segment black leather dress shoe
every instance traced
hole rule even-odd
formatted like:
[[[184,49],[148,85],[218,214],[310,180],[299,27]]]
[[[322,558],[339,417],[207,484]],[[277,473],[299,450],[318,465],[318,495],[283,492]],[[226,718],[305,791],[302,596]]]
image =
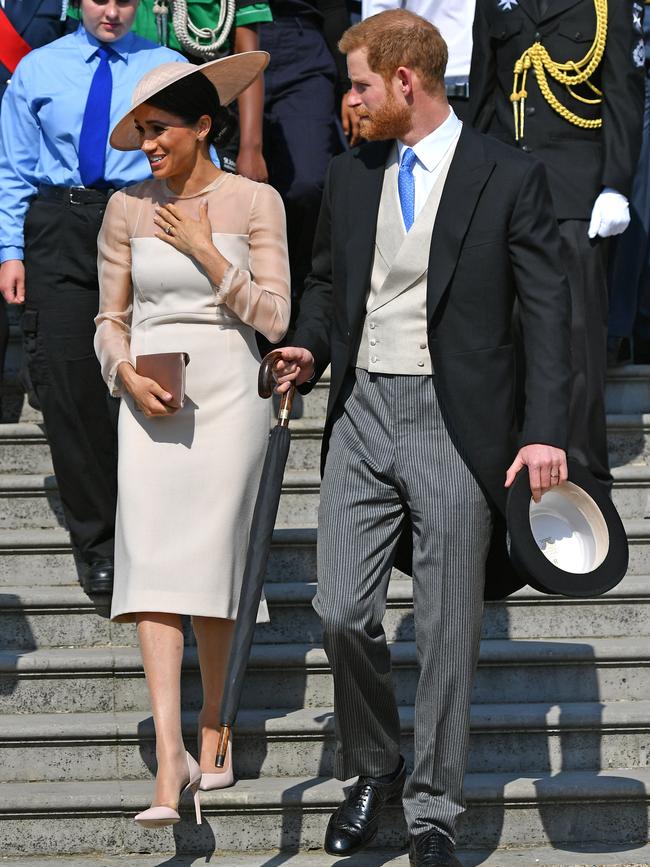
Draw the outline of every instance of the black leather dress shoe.
[[[370,842],[376,835],[382,810],[389,803],[400,802],[406,775],[404,760],[401,758],[401,764],[394,780],[390,782],[383,782],[372,777],[362,776],[352,788],[345,802],[331,815],[325,835],[324,849],[330,855],[344,857],[356,853]]]
[[[112,593],[113,587],[113,561],[108,559],[94,561],[89,564],[83,581],[83,586],[86,593],[93,595],[108,594]]]
[[[410,837],[409,860],[411,867],[462,867],[461,863],[454,855],[454,845],[448,837],[437,831],[433,831],[426,834]]]

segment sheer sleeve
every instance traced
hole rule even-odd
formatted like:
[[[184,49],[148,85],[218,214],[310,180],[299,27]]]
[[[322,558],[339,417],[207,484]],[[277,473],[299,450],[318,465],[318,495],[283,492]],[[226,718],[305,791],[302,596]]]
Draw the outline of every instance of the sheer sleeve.
[[[250,272],[231,265],[227,270],[220,285],[216,287],[216,302],[224,304],[236,314],[240,320],[256,329],[272,342],[277,343],[285,334],[289,325],[290,305],[290,281],[284,206],[278,193],[271,186],[260,184],[251,205],[249,228],[249,254]]]
[[[120,396],[120,387],[117,378],[117,367],[123,361],[131,362],[130,345],[130,335],[132,308],[131,251],[126,215],[127,195],[118,191],[109,200],[98,239],[98,270],[100,293],[100,304],[99,313],[95,320],[96,330],[94,345],[104,378],[112,395]]]

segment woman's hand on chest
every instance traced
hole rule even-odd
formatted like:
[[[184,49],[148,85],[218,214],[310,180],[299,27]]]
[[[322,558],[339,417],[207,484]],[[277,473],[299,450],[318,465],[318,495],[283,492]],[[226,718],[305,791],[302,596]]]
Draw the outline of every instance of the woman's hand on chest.
[[[211,281],[218,286],[230,264],[215,246],[212,239],[212,229],[208,216],[208,203],[204,199],[199,206],[199,216],[198,220],[182,213],[178,207],[171,203],[156,206],[154,222],[162,231],[155,233],[156,237],[181,252],[194,258],[206,273]]]

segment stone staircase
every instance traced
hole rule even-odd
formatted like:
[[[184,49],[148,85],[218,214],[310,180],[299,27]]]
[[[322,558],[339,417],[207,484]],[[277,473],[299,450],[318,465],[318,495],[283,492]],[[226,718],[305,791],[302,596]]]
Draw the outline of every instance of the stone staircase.
[[[331,779],[333,747],[332,684],[317,617],[310,606],[315,586],[315,525],[319,491],[318,458],[328,383],[320,384],[297,408],[291,452],[268,571],[267,591],[272,623],[258,628],[236,733],[236,770],[240,780],[233,789],[203,794],[204,825],[195,826],[189,813],[174,829],[142,830],[133,823],[132,815],[149,804],[155,760],[148,698],[133,627],[108,622],[108,600],[91,601],[81,590],[61,511],[42,424],[10,377],[3,390],[5,420],[0,435],[0,863],[52,865],[198,864],[213,853],[228,867],[324,867],[335,862],[319,852],[328,815],[341,798],[341,783]],[[466,787],[469,808],[459,831],[464,865],[650,865],[648,837],[650,698],[650,519],[650,413],[650,368],[630,367],[613,372],[608,387],[610,444],[615,473],[614,497],[626,524],[631,547],[630,573],[619,587],[604,597],[579,601],[522,590],[505,602],[487,604],[472,715],[472,740]],[[417,673],[409,581],[397,573],[390,586],[385,628],[392,645],[395,681],[403,725],[403,752],[412,758],[413,699]],[[343,862],[355,865],[406,864],[402,814],[394,808],[383,824],[375,852]],[[188,749],[195,750],[195,715],[201,697],[196,652],[188,629],[184,677],[184,724]],[[19,357],[16,341],[10,353],[10,369]]]

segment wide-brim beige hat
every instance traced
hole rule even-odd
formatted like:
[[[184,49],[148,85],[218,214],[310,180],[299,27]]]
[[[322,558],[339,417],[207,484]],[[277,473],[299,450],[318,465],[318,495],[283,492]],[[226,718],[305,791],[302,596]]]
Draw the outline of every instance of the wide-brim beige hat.
[[[135,128],[133,114],[134,110],[160,91],[186,77],[199,74],[204,75],[216,89],[222,106],[227,105],[243,92],[268,65],[270,55],[264,51],[250,51],[236,54],[200,65],[177,62],[168,62],[155,67],[141,78],[134,90],[131,109],[115,126],[110,137],[110,143],[113,148],[124,151],[140,149],[140,138]]]

